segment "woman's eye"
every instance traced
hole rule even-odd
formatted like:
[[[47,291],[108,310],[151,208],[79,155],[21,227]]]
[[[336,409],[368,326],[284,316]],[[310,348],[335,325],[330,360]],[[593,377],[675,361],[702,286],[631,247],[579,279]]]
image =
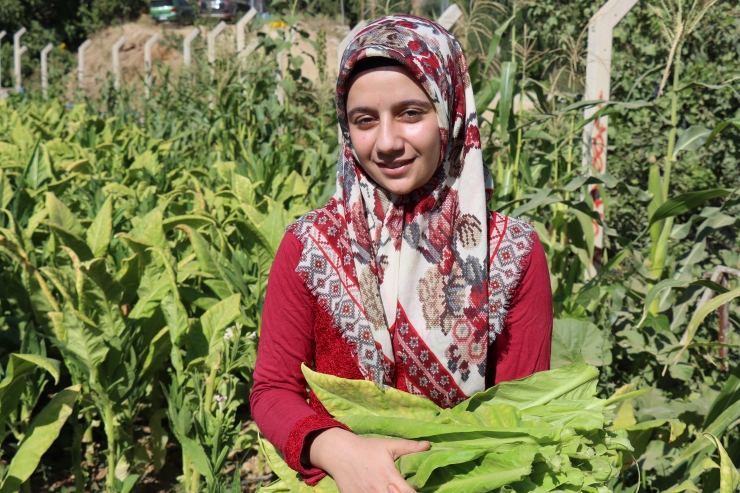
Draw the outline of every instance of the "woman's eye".
[[[410,109],[403,112],[402,116],[408,119],[416,120],[420,118],[423,114],[422,112],[417,110]]]
[[[360,118],[356,120],[355,121],[355,125],[360,126],[366,126],[371,124],[372,123],[372,119],[368,117],[364,117],[366,118]]]

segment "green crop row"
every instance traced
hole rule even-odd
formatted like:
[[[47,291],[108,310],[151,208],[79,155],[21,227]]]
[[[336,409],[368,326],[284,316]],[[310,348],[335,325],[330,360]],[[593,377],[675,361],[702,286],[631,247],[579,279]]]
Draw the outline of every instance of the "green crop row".
[[[301,57],[291,57],[280,86],[286,97],[282,105],[276,96],[276,56],[287,44],[264,37],[249,64],[167,74],[155,84],[151,98],[108,88],[99,101],[47,102],[15,96],[0,103],[0,308],[0,444],[0,492],[29,491],[44,450],[66,448],[64,468],[75,478],[69,489],[127,492],[164,469],[178,468],[179,491],[238,491],[240,461],[256,451],[257,437],[247,406],[265,288],[272,259],[288,224],[307,211],[324,203],[333,192],[337,141],[331,86],[307,81],[301,74]],[[657,99],[622,101],[604,107],[615,128],[639,112],[649,112],[664,123],[664,132],[652,136],[662,154],[651,172],[651,183],[635,183],[630,176],[587,176],[580,166],[582,111],[591,103],[559,93],[556,83],[536,74],[514,42],[512,58],[495,60],[501,40],[525,41],[518,23],[501,23],[481,56],[470,56],[471,78],[477,96],[485,156],[497,185],[493,208],[532,220],[548,255],[556,312],[552,363],[555,368],[572,363],[579,354],[599,369],[603,398],[622,388],[653,386],[651,393],[617,404],[614,427],[627,433],[635,449],[622,474],[608,481],[612,491],[731,491],[714,466],[727,463],[704,432],[721,439],[731,462],[740,460],[740,377],[736,336],[720,338],[716,309],[739,295],[734,278],[723,285],[703,277],[720,264],[738,269],[736,215],[738,199],[731,188],[673,192],[670,168],[732,135],[739,121],[729,119],[711,128],[681,127],[672,108],[683,92],[682,69]],[[645,213],[638,220],[606,222],[606,266],[593,277],[585,269],[594,252],[593,207],[587,184],[599,184],[603,196]],[[514,103],[514,94],[535,93],[535,111],[525,111]],[[732,90],[733,82],[702,81],[706,92]],[[698,308],[705,288],[719,296]],[[502,96],[493,111],[484,111],[497,93]],[[730,323],[740,324],[735,308],[728,311]]]

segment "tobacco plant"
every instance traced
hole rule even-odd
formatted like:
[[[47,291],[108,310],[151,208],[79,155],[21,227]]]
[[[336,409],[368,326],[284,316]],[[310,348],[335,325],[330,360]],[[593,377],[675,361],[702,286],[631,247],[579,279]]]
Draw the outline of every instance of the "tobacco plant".
[[[274,39],[265,35],[247,63],[220,62],[179,72],[162,68],[149,99],[108,85],[99,99],[39,101],[30,94],[0,100],[0,358],[7,369],[18,352],[63,361],[56,386],[36,369],[12,407],[3,450],[19,455],[52,390],[68,400],[53,409],[69,412],[68,449],[77,492],[103,487],[109,491],[131,491],[150,463],[157,472],[171,460],[170,442],[177,442],[182,459],[181,487],[185,492],[234,490],[240,475],[224,471],[255,450],[256,438],[246,407],[269,269],[287,225],[332,196],[338,144],[330,83],[313,85],[300,74],[302,58],[284,53],[283,78],[277,82],[278,54],[290,44],[284,35],[303,35],[288,15],[288,30]],[[614,424],[627,432],[635,450],[609,487],[616,491],[671,491],[718,490],[721,479],[710,460],[728,469],[740,460],[740,437],[734,424],[740,416],[737,338],[719,341],[716,310],[739,295],[733,278],[725,286],[704,277],[718,267],[739,268],[734,183],[685,189],[682,162],[713,157],[721,144],[726,159],[735,145],[738,122],[730,98],[715,124],[683,124],[682,98],[699,94],[718,106],[718,95],[736,92],[737,79],[709,80],[695,63],[696,40],[704,26],[684,38],[683,50],[657,45],[648,63],[643,52],[635,73],[614,82],[624,97],[609,103],[579,100],[583,37],[569,31],[559,38],[570,48],[539,52],[556,31],[536,19],[556,19],[574,7],[552,0],[542,4],[518,5],[478,31],[469,61],[486,161],[497,185],[490,207],[532,221],[547,254],[555,309],[552,366],[565,366],[581,355],[599,370],[603,398],[630,384],[656,388],[620,406]],[[610,165],[614,175],[591,176],[581,167],[582,110],[598,103],[610,118]],[[585,273],[594,252],[593,222],[599,220],[585,186],[596,183],[607,200],[605,267],[595,276]],[[659,17],[650,28],[628,17],[623,25],[662,40]],[[631,171],[631,155],[644,156],[651,170],[641,182]],[[672,68],[664,93],[643,95],[643,85],[662,81]],[[727,318],[737,326],[740,317],[731,302]],[[707,288],[718,294],[712,302],[700,302]],[[533,101],[533,110],[522,105],[521,93]],[[721,454],[712,437],[718,437],[728,454]],[[669,26],[669,2],[660,12]],[[93,484],[104,467],[105,485]],[[705,13],[714,20],[719,3]],[[623,63],[633,52],[615,54]]]

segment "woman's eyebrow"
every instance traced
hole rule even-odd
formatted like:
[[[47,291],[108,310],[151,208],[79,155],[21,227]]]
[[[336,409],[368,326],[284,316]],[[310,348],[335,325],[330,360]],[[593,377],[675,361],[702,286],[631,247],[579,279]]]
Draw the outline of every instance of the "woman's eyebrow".
[[[372,108],[364,106],[359,106],[361,107],[355,107],[348,111],[348,117],[351,117],[355,115],[355,114],[372,113],[375,111]]]
[[[409,99],[397,103],[392,106],[394,110],[410,106],[421,106],[427,108],[432,108],[433,106],[429,101],[417,99]],[[365,106],[358,106],[360,107],[355,107],[348,111],[348,118],[350,118],[357,114],[371,114],[377,111],[377,109]]]
[[[434,106],[430,102],[426,100],[414,99],[408,99],[410,100],[405,100],[397,103],[393,105],[393,108],[396,109],[405,107],[410,106],[420,106],[430,108]]]

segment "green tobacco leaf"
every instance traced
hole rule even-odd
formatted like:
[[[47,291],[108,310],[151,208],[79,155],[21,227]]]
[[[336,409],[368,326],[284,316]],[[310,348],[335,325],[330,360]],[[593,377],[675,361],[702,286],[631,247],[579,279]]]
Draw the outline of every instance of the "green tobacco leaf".
[[[77,360],[80,364],[82,368],[90,377],[95,374],[96,368],[104,361],[109,349],[105,342],[103,332],[97,328],[86,323],[78,319],[72,308],[66,303],[63,310],[63,322],[64,330],[66,330],[67,340],[63,345],[64,351]]]
[[[236,294],[223,300],[212,307],[203,314],[200,320],[204,336],[209,343],[209,355],[215,354],[223,348],[223,337],[226,328],[236,321],[240,314],[240,310],[241,294]]]
[[[148,245],[168,251],[169,247],[164,233],[163,220],[163,213],[164,205],[161,205],[146,214],[140,221],[136,228],[131,231],[131,236]]]
[[[81,225],[76,217],[65,204],[61,201],[52,192],[47,192],[45,200],[46,208],[48,212],[48,220],[49,222],[66,230],[77,236],[81,236],[84,231],[84,227]]]
[[[717,437],[709,433],[705,433],[714,443],[720,455],[720,484],[719,493],[734,493],[740,485],[740,474],[734,465]]]
[[[184,436],[177,436],[178,440],[182,447],[183,451],[190,459],[199,473],[208,480],[209,483],[213,481],[213,475],[207,455],[199,443],[194,440]]]
[[[120,493],[128,493],[132,491],[138,480],[140,476],[136,474],[132,474],[127,476],[123,482],[120,489]]]
[[[105,257],[109,246],[112,232],[112,199],[110,195],[101,207],[92,223],[86,233],[86,241],[94,257]]]
[[[443,449],[405,455],[398,459],[397,464],[399,470],[403,476],[408,477],[414,474],[412,479],[410,485],[416,490],[424,486],[433,472],[442,467],[469,462],[479,458],[489,451],[485,448],[479,448],[477,449],[461,449],[455,450]]]
[[[681,483],[666,490],[662,493],[681,493],[686,491],[690,491],[694,492],[699,493],[700,491],[694,482],[690,480],[686,480]]]
[[[187,235],[191,243],[191,245],[197,257],[201,270],[209,274],[218,279],[222,277],[221,273],[216,262],[211,255],[209,244],[201,234],[189,226],[183,224],[175,227],[177,229],[184,231]]]
[[[30,160],[29,161],[24,172],[24,177],[29,186],[33,190],[39,190],[45,182],[53,180],[54,178],[52,169],[51,158],[48,151],[44,145],[39,142],[37,142]]]
[[[574,362],[580,353],[586,363],[595,366],[599,366],[611,363],[611,343],[606,332],[601,330],[595,325],[587,321],[572,319],[555,319],[553,326],[553,334],[551,356],[551,367],[555,368],[568,365]]]
[[[495,403],[508,404],[521,409],[525,409],[548,403],[555,399],[589,399],[596,395],[596,388],[599,372],[595,367],[588,365],[580,355],[574,362],[567,366],[537,373],[523,379],[501,383],[473,396],[454,408],[455,412],[473,411],[485,403]]]
[[[58,382],[59,376],[60,362],[37,355],[29,354],[10,354],[4,377],[0,382],[0,429],[4,425],[9,415],[17,410],[17,407],[26,386],[26,378],[31,375],[38,368],[43,368],[51,374],[56,382]]]
[[[169,218],[163,221],[163,227],[164,231],[169,231],[180,225],[186,225],[193,229],[197,229],[207,225],[217,226],[216,221],[209,217],[198,215],[183,215]]]
[[[525,423],[533,421],[537,421],[550,424],[551,426],[571,428],[575,430],[587,432],[603,429],[605,424],[605,420],[604,415],[601,409],[584,409],[578,406],[570,406],[551,404],[526,409],[522,413]]]
[[[661,427],[668,424],[670,428],[670,435],[669,442],[672,442],[682,435],[686,428],[686,424],[676,419],[658,419],[654,420],[651,420],[638,423],[622,428],[631,431],[642,431]]]
[[[381,389],[373,382],[364,380],[356,380],[344,379],[312,371],[306,365],[302,365],[302,371],[309,385],[324,406],[332,416],[337,417],[352,415],[362,416],[366,415],[387,416],[431,421],[442,410],[428,399],[389,387]]]
[[[694,192],[690,192],[670,199],[661,205],[650,217],[649,226],[661,220],[683,214],[699,206],[712,199],[726,196],[734,192],[730,189],[718,188]]]
[[[37,354],[21,354],[15,353],[10,356],[9,362],[6,371],[6,376],[11,375],[17,378],[30,374],[37,367],[41,368],[50,373],[56,383],[58,383],[60,376],[60,362]]]
[[[531,446],[521,446],[505,454],[492,453],[485,456],[472,470],[468,464],[453,465],[438,469],[434,472],[425,486],[417,491],[422,492],[449,493],[486,493],[520,480],[531,473],[537,447]]]
[[[505,443],[526,443],[535,444],[542,440],[549,441],[558,441],[561,437],[562,428],[535,426],[525,422],[523,426],[515,428],[505,427],[493,427],[484,425],[452,424],[447,423],[443,425],[433,421],[425,421],[394,416],[348,414],[341,416],[334,416],[337,420],[345,424],[355,433],[366,435],[380,435],[404,438],[414,440],[422,439],[437,442],[445,442],[458,441],[457,447],[471,446],[462,442],[475,439],[487,439],[490,446]]]
[[[19,491],[20,487],[31,475],[36,469],[40,461],[41,457],[58,437],[62,427],[72,412],[81,385],[76,385],[63,390],[56,395],[33,420],[31,425],[6,471],[6,477],[0,489],[0,493],[15,493]]]
[[[245,212],[248,219],[258,229],[264,240],[269,245],[271,255],[274,257],[285,233],[285,230],[290,223],[290,219],[282,205],[266,196],[268,207],[268,214],[262,214],[253,207],[246,205],[242,207]]]
[[[686,130],[676,142],[672,158],[674,161],[681,151],[693,151],[698,149],[704,145],[711,132],[708,128],[701,126],[692,126]]]
[[[172,345],[169,332],[169,328],[165,327],[158,332],[149,344],[149,347],[145,361],[140,370],[139,377],[139,381],[148,381],[158,370],[165,361],[170,352]]]
[[[160,306],[167,322],[170,340],[175,346],[186,333],[189,327],[189,322],[187,312],[182,303],[173,293],[168,293],[162,298]]]
[[[151,430],[151,434],[149,437],[149,444],[152,454],[152,463],[155,472],[159,472],[165,464],[166,460],[167,444],[169,440],[168,431],[162,424],[162,420],[167,417],[167,410],[161,407],[152,415],[149,421],[149,426]]]
[[[124,290],[113,278],[107,270],[105,258],[98,258],[81,265],[78,276],[78,296],[82,299],[86,313],[94,312],[97,316],[97,326],[109,337],[122,335],[126,329],[126,321],[120,306],[121,296]]]
[[[293,493],[340,493],[331,477],[327,476],[319,482],[317,486],[313,487],[309,487],[298,473],[289,467],[280,454],[267,440],[260,436],[259,439],[259,444],[262,454],[266,458],[271,470],[279,477],[284,484],[286,488],[285,490],[275,490],[267,488],[264,491],[289,491]]]
[[[80,236],[65,228],[59,225],[43,219],[41,222],[49,227],[62,245],[70,248],[81,261],[87,261],[93,258],[92,252],[85,241]]]

